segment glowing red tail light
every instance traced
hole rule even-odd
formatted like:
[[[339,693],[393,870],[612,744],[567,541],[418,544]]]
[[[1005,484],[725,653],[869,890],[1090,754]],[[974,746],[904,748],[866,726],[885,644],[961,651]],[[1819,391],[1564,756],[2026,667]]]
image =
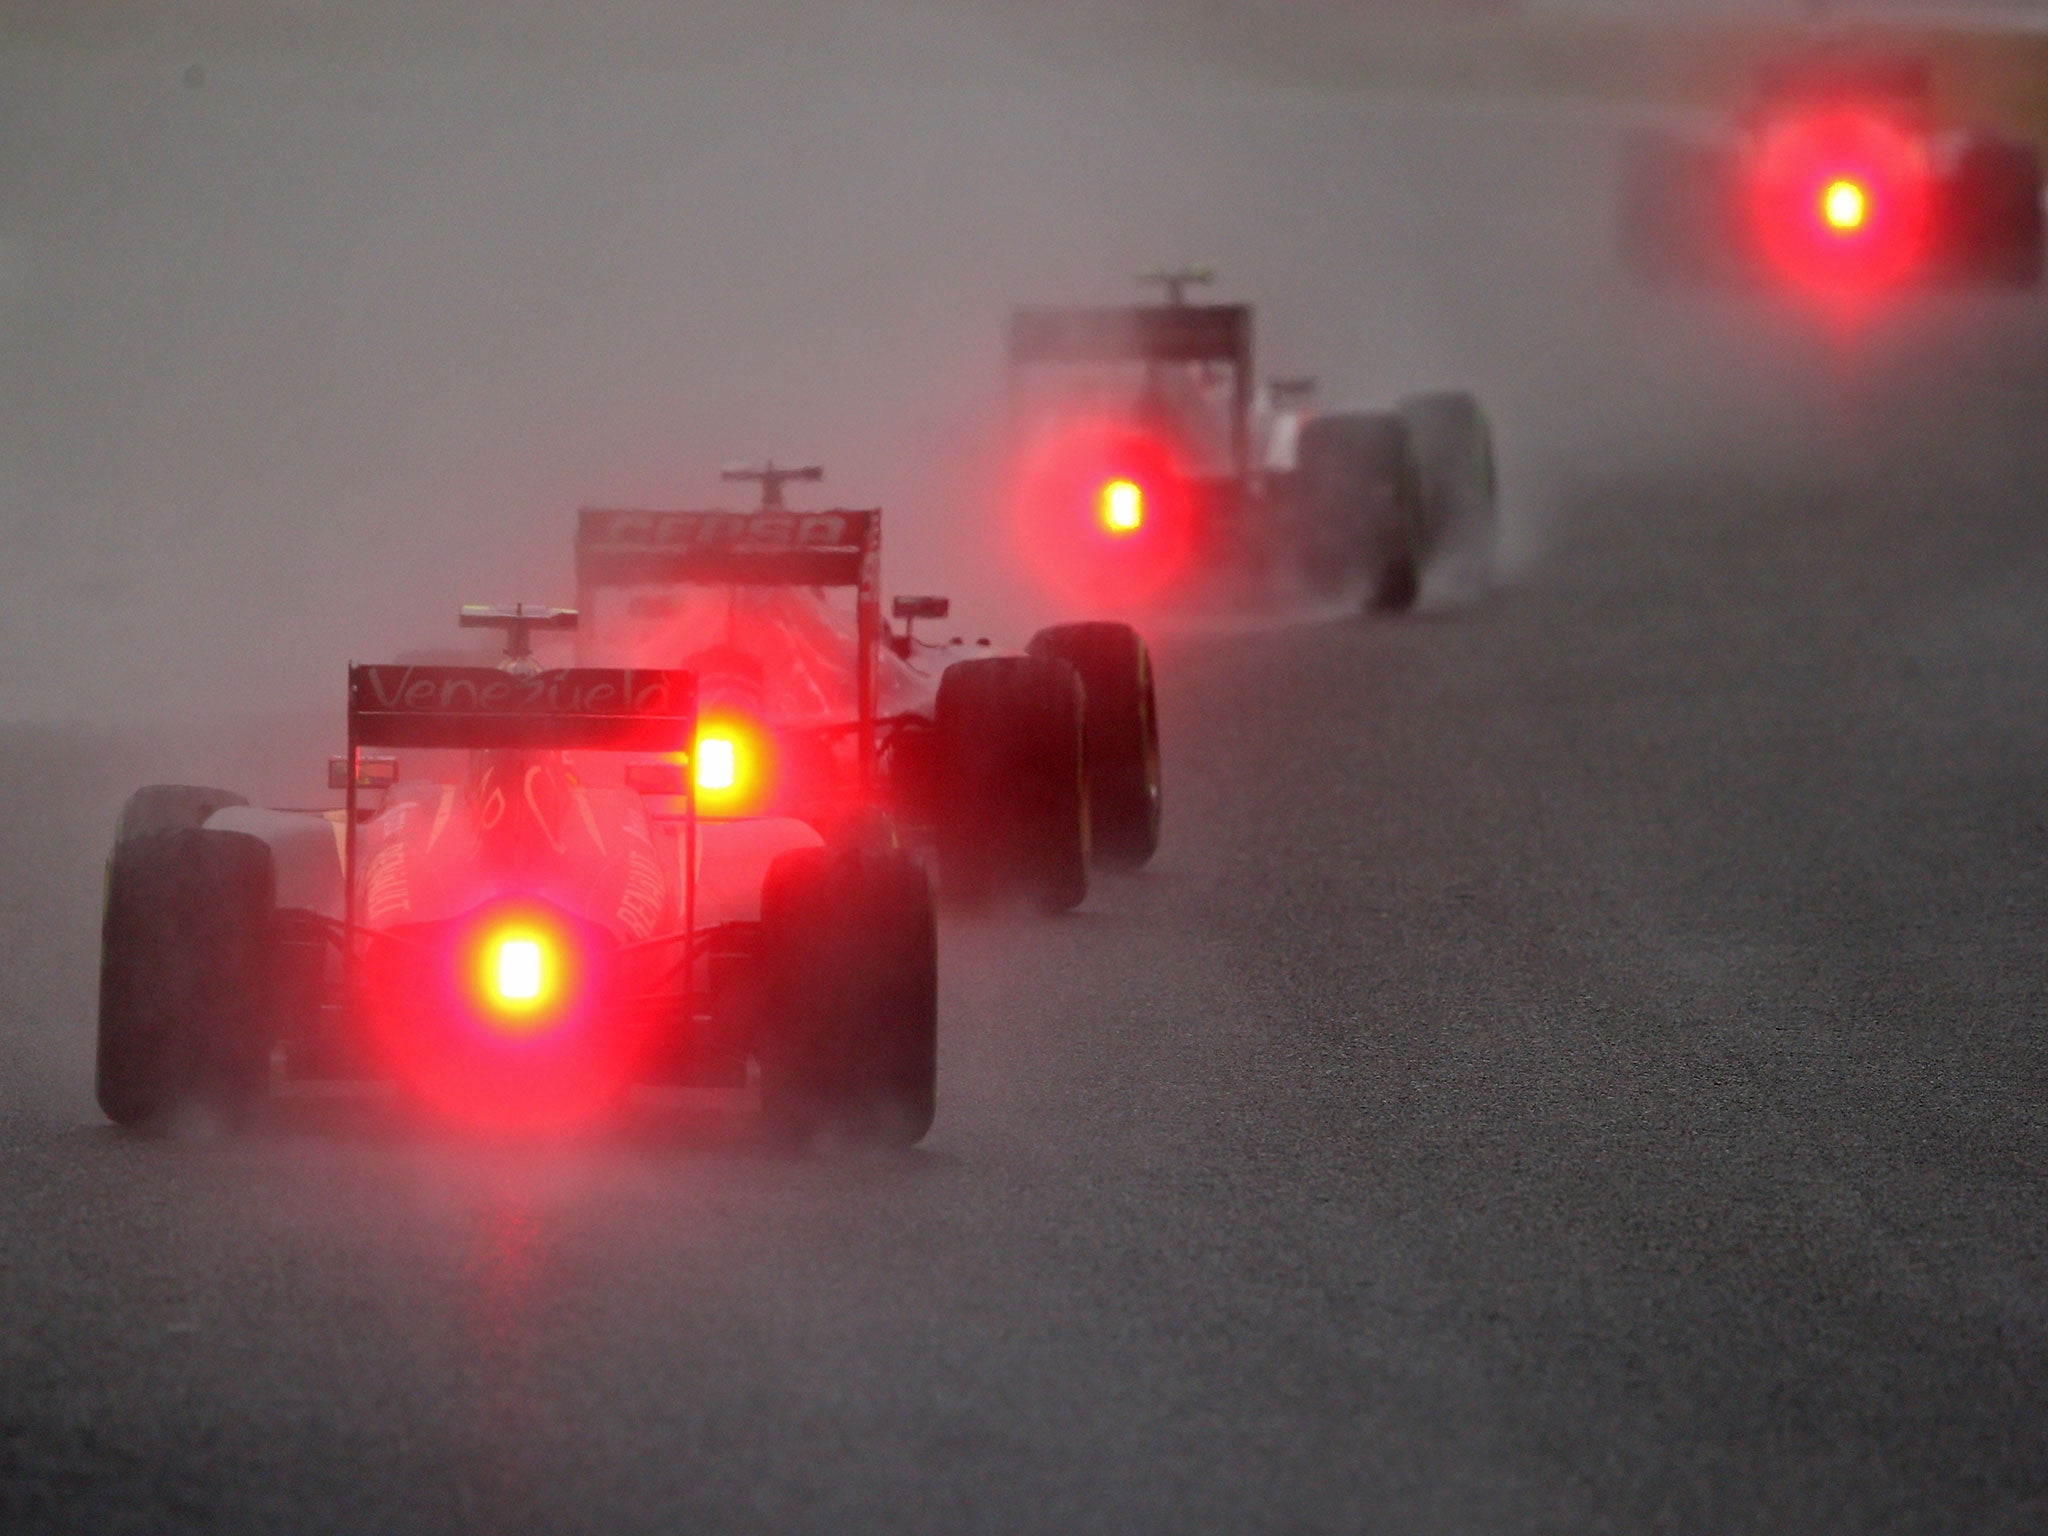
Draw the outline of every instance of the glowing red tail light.
[[[728,735],[707,735],[698,737],[696,783],[700,790],[714,793],[729,792],[736,786],[739,776],[739,753],[737,743]]]
[[[1840,235],[1850,235],[1865,228],[1869,215],[1869,194],[1859,181],[1848,178],[1839,178],[1828,183],[1822,192],[1819,201],[1821,218],[1828,227]]]
[[[695,745],[693,772],[699,812],[710,817],[743,817],[761,813],[775,796],[778,777],[778,756],[773,735],[751,718],[734,708],[712,707],[702,716]]]
[[[476,948],[473,991],[484,1015],[503,1030],[522,1031],[546,1027],[561,1000],[569,964],[558,937],[530,923],[518,923],[492,930]]]
[[[606,933],[539,901],[517,899],[490,904],[460,919],[378,939],[365,958],[368,1022],[387,1068],[413,1094],[453,1120],[509,1128],[565,1124],[588,1119],[613,1103],[632,1076],[642,1041],[616,1012],[631,990],[622,986],[617,945]]]
[[[1754,141],[1747,191],[1756,246],[1769,268],[1790,285],[1816,293],[1852,296],[1875,293],[1909,278],[1926,257],[1934,208],[1934,179],[1924,136],[1893,116],[1846,104],[1765,124]]]
[[[1114,608],[1153,601],[1183,577],[1196,549],[1198,496],[1175,445],[1156,432],[1117,417],[1070,419],[1051,424],[1026,448],[1013,483],[1014,526],[1018,552],[1043,587],[1069,602]]]
[[[1100,521],[1105,531],[1113,535],[1122,536],[1137,532],[1144,523],[1144,494],[1141,486],[1132,480],[1118,477],[1105,485],[1100,496]]]

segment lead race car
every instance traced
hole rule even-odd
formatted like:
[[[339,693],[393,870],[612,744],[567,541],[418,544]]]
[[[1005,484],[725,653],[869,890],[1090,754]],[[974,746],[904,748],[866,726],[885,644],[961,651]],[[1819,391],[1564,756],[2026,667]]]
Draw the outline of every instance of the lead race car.
[[[762,504],[752,512],[584,509],[575,540],[583,660],[590,665],[682,664],[699,676],[705,705],[696,791],[710,803],[777,810],[825,830],[859,823],[933,852],[943,892],[969,902],[1020,898],[1054,912],[1084,900],[1090,863],[1140,867],[1157,851],[1161,814],[1159,735],[1150,651],[1134,629],[1120,622],[1067,623],[1039,631],[1022,653],[998,654],[985,642],[927,642],[915,626],[949,616],[946,598],[898,597],[892,607],[900,632],[882,619],[879,509],[789,510],[783,498],[787,481],[820,479],[817,467],[729,468],[727,479],[759,483]]]
[[[291,1080],[394,1080],[419,1099],[460,1120],[512,1126],[579,1122],[606,1111],[637,1085],[756,1087],[768,1131],[792,1143],[824,1136],[900,1146],[919,1141],[935,1116],[936,942],[929,880],[914,858],[870,840],[827,840],[805,821],[702,804],[694,790],[699,718],[697,677],[685,669],[542,669],[531,656],[531,631],[573,628],[574,610],[465,608],[462,624],[507,632],[503,666],[351,665],[347,753],[329,764],[343,806],[326,810],[265,809],[216,788],[152,785],[126,802],[107,867],[96,1084],[102,1110],[119,1125],[163,1127],[195,1111],[236,1122],[282,1073]],[[415,772],[375,748],[417,753]]]
[[[1939,108],[1930,61],[1914,53],[1842,38],[1821,41],[1765,63],[1746,109],[1727,121],[1642,132],[1632,143],[1625,163],[1619,234],[1624,261],[1651,284],[1675,287],[1781,287],[1822,300],[1865,302],[1896,291],[1935,288],[2031,288],[2041,281],[2044,247],[2043,175],[2039,151],[2030,141],[1950,118]]]

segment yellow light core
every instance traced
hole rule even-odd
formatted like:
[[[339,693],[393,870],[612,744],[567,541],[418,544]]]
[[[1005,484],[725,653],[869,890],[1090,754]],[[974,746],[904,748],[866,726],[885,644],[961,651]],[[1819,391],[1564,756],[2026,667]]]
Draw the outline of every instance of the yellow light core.
[[[497,945],[494,970],[494,989],[502,1001],[514,1004],[528,1004],[538,1001],[542,995],[544,978],[542,945],[536,940],[527,938],[506,938]]]
[[[1822,218],[1830,229],[1839,233],[1850,233],[1862,228],[1868,219],[1869,203],[1868,194],[1860,184],[1850,179],[1838,179],[1829,183],[1822,192],[1820,202]]]
[[[1120,479],[1111,482],[1103,488],[1101,500],[1101,522],[1109,533],[1121,535],[1135,532],[1142,524],[1144,515],[1143,492],[1135,482]]]
[[[738,753],[736,743],[730,738],[709,736],[698,739],[697,748],[696,782],[699,789],[716,792],[729,791],[736,786],[738,778]]]

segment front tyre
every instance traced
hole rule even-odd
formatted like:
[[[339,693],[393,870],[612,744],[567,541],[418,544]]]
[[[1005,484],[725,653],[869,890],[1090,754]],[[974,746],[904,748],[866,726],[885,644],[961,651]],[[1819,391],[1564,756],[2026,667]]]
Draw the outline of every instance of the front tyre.
[[[1413,609],[1420,596],[1420,572],[1413,551],[1402,549],[1393,552],[1380,561],[1372,575],[1365,603],[1366,611],[1375,614],[1407,613]]]
[[[1062,660],[1078,674],[1084,687],[1084,755],[1092,857],[1106,866],[1139,869],[1156,854],[1161,832],[1161,768],[1154,682],[1148,648],[1132,626],[1114,622],[1085,622],[1049,627],[1031,638],[1029,653]]]

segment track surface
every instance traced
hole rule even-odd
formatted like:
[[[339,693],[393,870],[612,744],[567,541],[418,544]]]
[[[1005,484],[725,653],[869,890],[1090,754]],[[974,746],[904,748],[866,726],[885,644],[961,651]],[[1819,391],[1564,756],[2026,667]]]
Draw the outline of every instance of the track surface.
[[[1028,59],[918,14],[896,32],[775,32],[748,0],[684,82],[608,69],[219,59],[190,87],[185,56],[9,56],[0,185],[0,514],[0,714],[305,700],[317,720],[163,736],[0,725],[0,1528],[8,1531],[2025,1532],[2048,1528],[2048,1064],[2041,1039],[2048,743],[2048,340],[2037,305],[1940,305],[1833,360],[1781,314],[1639,303],[1620,290],[1605,243],[1611,128],[1423,113],[1230,81],[1204,61],[1132,75],[1055,36]],[[953,393],[987,383],[998,307],[1183,253],[1211,258],[1261,302],[1268,358],[1365,396],[1449,378],[1481,383],[1510,438],[1517,586],[1476,607],[1375,626],[1345,620],[1189,629],[1162,640],[1170,832],[1157,867],[1059,923],[946,925],[941,1123],[910,1159],[788,1161],[760,1153],[730,1105],[648,1106],[618,1133],[569,1145],[487,1145],[409,1127],[361,1099],[281,1102],[249,1140],[155,1143],[109,1131],[88,1095],[99,857],[126,789],[191,772],[288,795],[318,776],[337,657],[428,639],[453,601],[552,591],[577,498],[667,496],[734,451],[825,451],[849,492],[909,506],[892,546],[947,573],[982,535],[923,481]]]
[[[2039,340],[2007,334],[2000,388],[1868,404],[1866,428],[1801,468],[1592,476],[1562,502],[1549,554],[1522,588],[1460,615],[1182,635],[1164,648],[1173,834],[1154,874],[1110,885],[1069,921],[946,928],[943,1119],[924,1152],[900,1161],[778,1161],[718,1104],[651,1109],[619,1135],[564,1147],[480,1145],[397,1126],[373,1103],[291,1102],[246,1142],[157,1144],[95,1125],[83,1094],[96,856],[137,747],[19,730],[7,737],[8,1074],[0,1177],[0,1527],[37,1530],[2016,1531],[2048,1523],[2048,1422],[2041,936],[2048,548],[2038,514],[2048,455],[2012,445],[2048,389]]]

